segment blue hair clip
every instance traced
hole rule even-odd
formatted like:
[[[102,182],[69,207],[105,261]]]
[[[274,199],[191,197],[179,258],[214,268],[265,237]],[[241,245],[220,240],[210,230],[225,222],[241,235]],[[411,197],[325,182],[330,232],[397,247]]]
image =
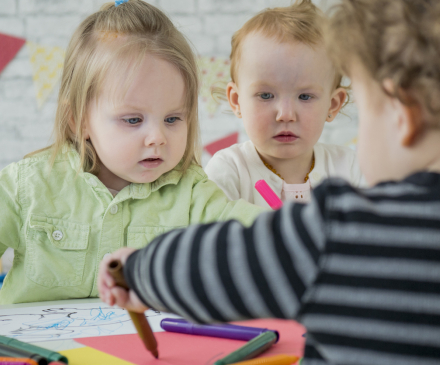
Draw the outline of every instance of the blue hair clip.
[[[115,3],[115,7],[117,7],[117,6],[127,2],[130,0],[116,0]]]

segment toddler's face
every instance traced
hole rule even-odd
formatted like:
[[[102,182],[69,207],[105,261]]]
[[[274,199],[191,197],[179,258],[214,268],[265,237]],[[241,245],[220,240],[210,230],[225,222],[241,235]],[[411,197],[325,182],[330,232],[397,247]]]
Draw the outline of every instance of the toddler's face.
[[[326,55],[324,47],[318,46],[314,49],[304,44],[289,42],[281,43],[260,34],[250,34],[244,41],[238,68],[238,74],[235,87],[238,100],[238,104],[247,134],[252,141],[263,158],[270,160],[274,158],[281,159],[294,158],[311,151],[321,135],[326,119],[329,120],[328,113],[332,105],[332,98],[335,74],[331,63]]]
[[[187,141],[187,124],[184,106],[185,98],[185,88],[184,81],[178,70],[170,63],[152,55],[147,55],[134,76],[125,94],[120,91],[123,87],[120,75],[115,78],[110,75],[106,81],[102,93],[96,101],[91,103],[86,131],[100,159],[101,167],[98,177],[108,187],[119,190],[133,182],[138,183],[145,183],[154,181],[163,174],[173,169],[183,157]]]

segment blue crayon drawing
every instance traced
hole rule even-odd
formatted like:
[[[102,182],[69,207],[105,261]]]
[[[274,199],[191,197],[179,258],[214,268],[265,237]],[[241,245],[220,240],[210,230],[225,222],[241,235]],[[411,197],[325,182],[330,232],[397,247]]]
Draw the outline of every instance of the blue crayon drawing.
[[[26,313],[26,308],[17,309],[11,314],[0,314],[0,334],[15,338],[27,342],[33,342],[62,339],[129,333],[135,333],[135,331],[128,314],[124,309],[109,307],[103,304],[92,307],[71,306],[44,308],[39,309],[33,308],[32,313]],[[160,312],[148,311],[147,317],[161,316]]]

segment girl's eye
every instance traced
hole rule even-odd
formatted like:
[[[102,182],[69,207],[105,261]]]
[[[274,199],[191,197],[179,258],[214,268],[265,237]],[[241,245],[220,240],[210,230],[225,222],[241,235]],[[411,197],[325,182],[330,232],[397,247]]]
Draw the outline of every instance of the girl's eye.
[[[307,101],[311,99],[312,97],[309,95],[305,94],[301,94],[300,96],[299,94],[299,99],[302,100]]]
[[[131,125],[135,125],[141,122],[142,121],[141,118],[135,117],[134,118],[130,118],[124,119],[125,122]]]
[[[180,118],[176,117],[169,117],[164,120],[169,124],[172,124],[176,122],[177,120],[181,120]]]
[[[261,93],[260,96],[263,100],[268,100],[275,97],[274,96],[274,95],[270,93]]]

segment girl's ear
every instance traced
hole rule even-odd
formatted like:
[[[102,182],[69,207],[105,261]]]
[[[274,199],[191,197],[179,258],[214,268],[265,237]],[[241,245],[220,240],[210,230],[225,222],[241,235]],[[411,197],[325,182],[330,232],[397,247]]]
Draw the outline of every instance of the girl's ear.
[[[339,112],[343,105],[347,97],[347,91],[343,88],[336,88],[338,89],[334,90],[331,96],[331,100],[330,107],[328,111],[326,121],[329,122],[333,121],[336,116]]]
[[[241,114],[239,102],[239,97],[237,85],[233,82],[229,82],[227,85],[226,90],[226,95],[231,108],[235,115],[239,118],[241,118]]]
[[[72,134],[76,136],[77,134],[77,127],[73,117],[72,113],[68,113],[70,114],[69,119],[69,127],[71,131]],[[83,130],[83,138],[84,140],[88,140],[90,137],[89,135],[87,123],[84,123]]]

